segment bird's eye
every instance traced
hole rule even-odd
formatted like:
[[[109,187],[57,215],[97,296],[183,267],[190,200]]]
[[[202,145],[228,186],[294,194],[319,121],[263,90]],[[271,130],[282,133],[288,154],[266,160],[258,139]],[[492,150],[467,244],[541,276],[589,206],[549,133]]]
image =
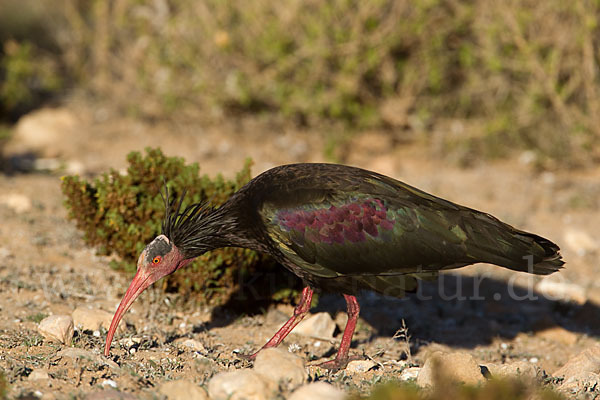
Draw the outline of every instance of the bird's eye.
[[[162,258],[159,256],[157,256],[153,258],[152,262],[153,264],[157,264],[161,262]]]

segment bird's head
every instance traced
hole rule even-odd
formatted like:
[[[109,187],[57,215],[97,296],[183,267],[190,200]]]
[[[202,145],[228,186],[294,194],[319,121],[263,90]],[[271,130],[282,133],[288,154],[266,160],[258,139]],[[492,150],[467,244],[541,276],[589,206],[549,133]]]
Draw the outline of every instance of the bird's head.
[[[135,300],[143,291],[155,282],[189,263],[193,259],[186,259],[176,246],[165,235],[161,234],[146,246],[139,256],[137,264],[137,272],[121,301],[111,323],[107,336],[104,354],[108,356],[111,343],[119,322]]]

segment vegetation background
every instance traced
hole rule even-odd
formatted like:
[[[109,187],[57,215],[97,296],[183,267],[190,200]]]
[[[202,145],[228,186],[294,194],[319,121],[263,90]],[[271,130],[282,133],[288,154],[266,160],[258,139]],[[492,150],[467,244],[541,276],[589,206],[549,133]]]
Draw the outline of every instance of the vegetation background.
[[[531,150],[541,167],[584,166],[600,158],[600,97],[598,52],[600,5],[599,0],[549,1],[426,0],[322,1],[310,0],[231,2],[215,0],[117,0],[59,1],[5,0],[0,3],[0,118],[7,124],[38,105],[78,93],[96,101],[107,102],[125,114],[147,118],[219,119],[242,113],[260,114],[306,126],[327,127],[330,135],[327,151],[333,156],[336,148],[353,130],[375,127],[385,129],[399,141],[423,141],[434,150],[466,165],[482,158],[506,157],[518,149]]]

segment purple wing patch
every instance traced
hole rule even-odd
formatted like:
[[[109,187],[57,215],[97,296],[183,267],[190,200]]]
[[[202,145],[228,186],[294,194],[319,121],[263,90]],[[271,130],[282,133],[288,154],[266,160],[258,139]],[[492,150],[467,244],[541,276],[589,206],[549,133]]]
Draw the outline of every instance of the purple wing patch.
[[[395,220],[388,218],[386,207],[380,199],[367,199],[362,202],[358,202],[338,207],[332,205],[328,208],[307,209],[287,209],[277,212],[275,219],[279,226],[286,231],[293,230],[303,234],[307,240],[317,243],[329,243],[358,242],[365,241],[368,235],[376,238],[382,230],[393,230]]]

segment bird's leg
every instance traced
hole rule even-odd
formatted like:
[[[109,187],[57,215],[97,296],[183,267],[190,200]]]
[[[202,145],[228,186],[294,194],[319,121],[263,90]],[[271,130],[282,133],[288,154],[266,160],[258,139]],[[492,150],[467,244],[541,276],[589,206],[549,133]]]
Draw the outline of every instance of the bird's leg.
[[[360,307],[355,296],[343,294],[347,304],[348,321],[345,328],[343,334],[340,346],[336,357],[332,360],[319,364],[320,367],[332,370],[337,370],[345,368],[350,359],[348,354],[360,311]]]
[[[293,316],[285,323],[263,347],[253,354],[249,355],[237,355],[243,358],[251,360],[255,358],[260,351],[267,348],[278,346],[293,329],[305,316],[310,309],[313,295],[313,290],[308,286],[303,289],[299,302],[294,310]]]

